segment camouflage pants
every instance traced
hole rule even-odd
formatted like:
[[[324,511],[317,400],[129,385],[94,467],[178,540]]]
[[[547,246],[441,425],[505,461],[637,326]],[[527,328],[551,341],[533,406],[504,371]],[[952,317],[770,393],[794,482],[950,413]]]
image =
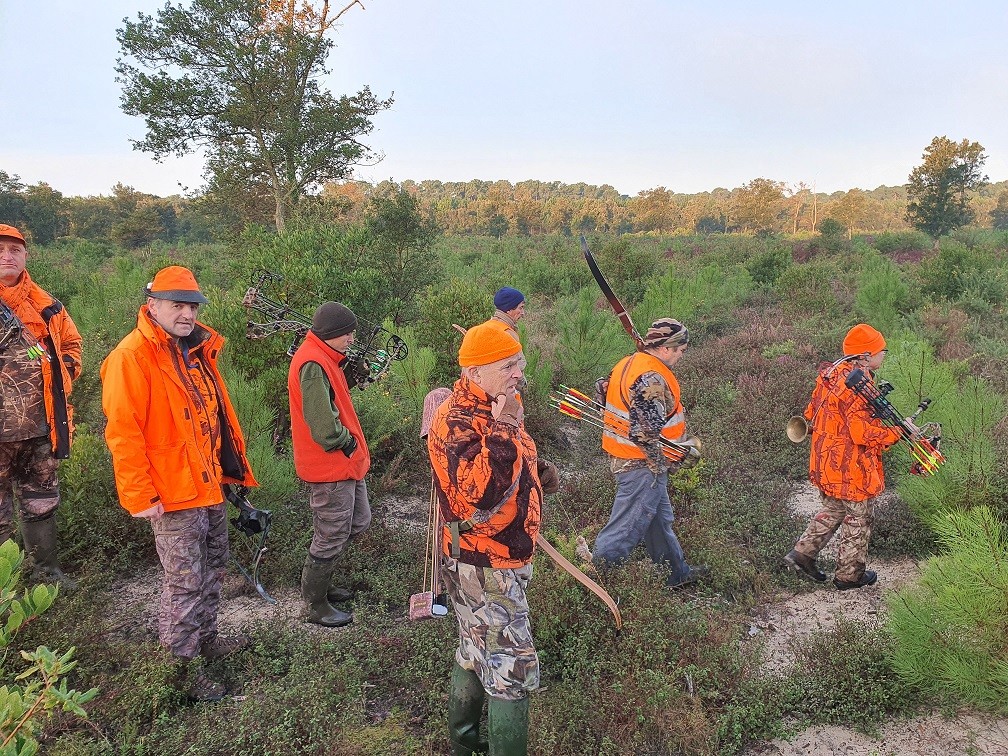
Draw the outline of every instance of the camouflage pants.
[[[24,440],[0,443],[0,533],[9,535],[13,530],[14,510],[14,493],[19,499],[22,518],[28,520],[41,520],[56,511],[60,501],[57,472],[59,462],[54,458],[50,439],[46,436]]]
[[[193,659],[199,653],[201,644],[217,636],[217,616],[224,571],[229,556],[228,531],[225,504],[167,512],[151,521],[158,553],[164,572],[158,622],[159,642],[176,656],[185,659]]]
[[[836,580],[852,582],[858,581],[865,570],[869,543],[874,515],[875,498],[857,502],[838,499],[824,495],[822,507],[812,520],[795,545],[795,551],[814,559],[840,528],[841,533],[835,575]]]
[[[459,627],[459,647],[456,653],[456,661],[462,668],[476,672],[489,695],[506,700],[518,700],[539,687],[539,663],[532,636],[526,592],[532,573],[532,564],[516,569],[497,569],[476,567],[445,556],[443,562],[442,575],[446,590],[452,602]]]
[[[309,483],[309,500],[313,515],[313,538],[308,552],[315,558],[327,560],[334,559],[343,553],[349,541],[363,532],[370,524],[372,518],[365,481],[346,480],[329,483]]]

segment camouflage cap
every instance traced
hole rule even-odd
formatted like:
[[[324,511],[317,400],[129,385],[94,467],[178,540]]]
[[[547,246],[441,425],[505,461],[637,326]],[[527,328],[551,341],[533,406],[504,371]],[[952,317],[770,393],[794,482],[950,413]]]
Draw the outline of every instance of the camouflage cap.
[[[680,322],[671,318],[662,318],[653,323],[644,337],[644,344],[646,348],[666,346],[677,347],[688,343],[689,339],[688,329]]]

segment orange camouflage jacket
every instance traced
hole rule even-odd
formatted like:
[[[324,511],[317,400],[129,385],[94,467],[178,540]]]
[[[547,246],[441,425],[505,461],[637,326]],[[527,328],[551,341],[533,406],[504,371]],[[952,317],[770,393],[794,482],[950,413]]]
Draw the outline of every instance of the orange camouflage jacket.
[[[825,370],[819,374],[811,399],[803,414],[811,427],[810,479],[826,496],[849,501],[864,501],[881,493],[885,486],[881,453],[900,439],[900,429],[885,426],[882,421],[874,417],[867,402],[845,386],[844,380],[854,367],[847,363],[829,374]]]
[[[504,569],[520,567],[530,563],[541,520],[542,491],[537,469],[537,451],[534,442],[524,429],[499,422],[491,415],[491,400],[479,386],[464,377],[455,382],[452,394],[435,413],[428,436],[428,448],[434,476],[434,485],[443,520],[442,549],[444,554],[453,556],[453,526],[458,531],[458,561],[478,566]]]

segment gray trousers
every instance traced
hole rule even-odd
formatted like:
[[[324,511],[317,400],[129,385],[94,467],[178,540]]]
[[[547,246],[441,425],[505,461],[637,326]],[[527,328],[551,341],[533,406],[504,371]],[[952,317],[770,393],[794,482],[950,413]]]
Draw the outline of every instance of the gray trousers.
[[[313,515],[313,537],[309,550],[310,555],[318,559],[328,560],[336,558],[344,552],[349,541],[363,532],[370,524],[372,518],[365,481],[346,480],[327,483],[309,483],[309,500]]]
[[[224,502],[216,505],[168,512],[151,521],[157,550],[164,572],[158,622],[159,642],[176,656],[185,659],[193,659],[198,655],[202,643],[212,640],[218,633],[217,617],[224,571],[229,557],[228,528]]]
[[[667,489],[668,473],[656,475],[645,468],[616,474],[617,488],[611,516],[596,538],[594,549],[594,558],[601,563],[618,563],[624,561],[635,547],[642,542],[652,560],[669,571],[668,580],[669,585],[677,585],[685,579],[690,569],[672,525],[675,519]]]

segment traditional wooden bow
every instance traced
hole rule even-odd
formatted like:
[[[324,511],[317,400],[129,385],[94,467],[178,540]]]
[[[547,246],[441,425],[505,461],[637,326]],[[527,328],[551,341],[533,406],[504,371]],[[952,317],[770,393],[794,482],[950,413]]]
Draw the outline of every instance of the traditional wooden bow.
[[[568,560],[539,533],[536,538],[537,545],[559,566],[578,581],[581,585],[601,599],[609,609],[614,619],[617,632],[622,629],[622,619],[620,611],[615,601],[605,589],[586,575],[577,567]]]

